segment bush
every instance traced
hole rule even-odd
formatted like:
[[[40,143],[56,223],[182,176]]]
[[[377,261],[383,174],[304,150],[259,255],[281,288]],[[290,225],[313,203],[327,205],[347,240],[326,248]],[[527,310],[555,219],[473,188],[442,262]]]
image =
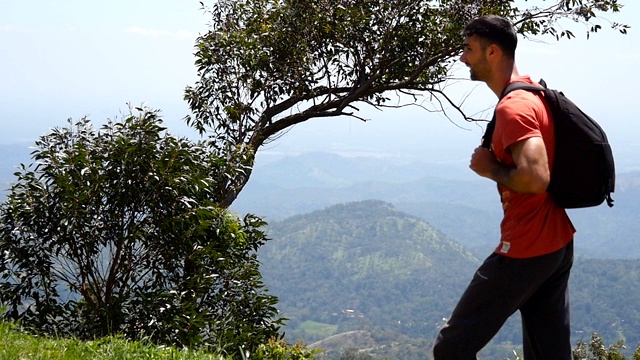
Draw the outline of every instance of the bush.
[[[625,348],[623,341],[619,341],[615,344],[611,345],[607,348],[604,344],[603,339],[598,334],[594,333],[591,337],[590,341],[588,344],[582,341],[578,341],[577,347],[573,350],[573,360],[623,360],[627,358],[619,351]],[[636,359],[640,359],[640,352],[636,351],[633,358]]]
[[[314,354],[320,352],[317,350],[312,350],[307,348],[300,343],[289,345],[283,341],[271,338],[267,343],[260,345],[253,356],[249,355],[249,359],[262,360],[301,360],[314,358]]]
[[[86,118],[66,128],[56,129],[39,139],[32,154],[36,164],[22,166],[6,200],[0,207],[0,302],[8,308],[3,317],[44,333],[90,339],[121,333],[129,339],[147,338],[155,342],[184,346],[220,346],[230,354],[252,350],[277,335],[282,319],[275,319],[277,298],[266,294],[255,253],[267,239],[262,230],[266,223],[253,215],[241,219],[218,206],[216,186],[240,169],[226,169],[227,163],[208,150],[205,143],[196,143],[167,134],[156,111],[137,109],[121,122],[109,122],[97,132]]]

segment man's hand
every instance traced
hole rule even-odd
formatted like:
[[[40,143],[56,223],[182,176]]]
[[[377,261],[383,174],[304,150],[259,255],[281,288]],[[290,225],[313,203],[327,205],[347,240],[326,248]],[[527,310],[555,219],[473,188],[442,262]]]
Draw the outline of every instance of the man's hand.
[[[470,168],[479,175],[493,180],[509,188],[515,192],[529,194],[536,194],[545,192],[550,179],[550,173],[547,155],[544,143],[541,137],[531,137],[517,142],[509,147],[516,166],[509,166],[499,162],[493,153],[485,148],[479,147],[475,149],[470,162]]]
[[[495,180],[492,175],[492,174],[496,172],[496,168],[501,165],[494,155],[489,149],[482,147],[477,147],[472,154],[470,163],[469,167],[480,176],[488,178]]]

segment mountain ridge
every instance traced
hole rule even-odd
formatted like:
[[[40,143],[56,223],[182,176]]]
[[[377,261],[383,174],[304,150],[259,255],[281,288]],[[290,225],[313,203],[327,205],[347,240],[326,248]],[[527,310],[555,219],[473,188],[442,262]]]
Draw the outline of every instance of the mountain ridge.
[[[262,263],[261,271],[270,291],[280,297],[279,309],[290,321],[290,328],[296,328],[301,322],[309,320],[338,325],[338,332],[357,329],[365,326],[369,329],[383,329],[407,335],[435,334],[479,262],[473,254],[420,219],[402,212],[388,203],[375,200],[334,205],[328,208],[270,224],[267,233],[271,239],[259,250],[259,258]],[[460,279],[455,281],[441,283],[441,279]]]
[[[385,168],[394,159],[348,159],[335,155],[328,158],[315,154],[294,157],[299,162],[310,158],[312,171],[339,177],[340,186],[320,185],[306,179],[315,176],[302,168],[291,167],[284,171],[277,170],[289,157],[258,167],[253,171],[251,179],[232,207],[236,212],[257,214],[269,222],[279,221],[298,214],[307,213],[341,203],[376,199],[389,202],[405,212],[419,217],[473,251],[477,255],[483,255],[498,243],[501,209],[495,185],[490,181],[473,176],[467,168],[465,176],[455,175],[439,177],[439,172],[425,164],[423,169],[416,163],[398,163],[398,176],[378,176],[380,168]],[[640,171],[617,174],[617,188],[613,196],[616,205],[611,209],[604,205],[590,208],[569,210],[569,214],[577,229],[576,240],[576,256],[606,258],[640,258],[640,247],[632,246],[638,239],[640,224],[637,220],[637,215],[640,211]],[[342,174],[358,169],[365,169],[364,173],[357,175]],[[330,159],[330,163],[322,163],[322,159]],[[463,174],[457,166],[456,174]],[[361,166],[355,169],[354,162]],[[338,172],[330,169],[343,169]]]

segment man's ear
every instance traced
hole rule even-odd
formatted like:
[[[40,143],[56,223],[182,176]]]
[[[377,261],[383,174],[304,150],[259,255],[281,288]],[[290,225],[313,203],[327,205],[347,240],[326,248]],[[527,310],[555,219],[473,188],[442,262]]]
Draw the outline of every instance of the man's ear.
[[[495,56],[499,55],[501,50],[498,45],[494,44],[490,44],[488,48],[487,49],[487,55],[490,56]]]

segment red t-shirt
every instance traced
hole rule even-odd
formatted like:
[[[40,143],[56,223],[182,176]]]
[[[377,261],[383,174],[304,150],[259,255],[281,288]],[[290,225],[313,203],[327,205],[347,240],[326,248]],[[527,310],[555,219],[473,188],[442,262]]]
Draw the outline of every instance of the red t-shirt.
[[[572,240],[575,230],[564,209],[557,206],[547,192],[540,194],[524,194],[518,193],[502,185],[498,185],[504,214],[501,226],[501,242],[495,251],[500,254],[515,258],[527,258],[547,254],[560,249]],[[496,125],[492,140],[492,150],[499,161],[505,164],[514,165],[509,146],[517,142],[532,137],[542,137],[545,144],[550,167],[552,166],[554,150],[554,134],[550,112],[542,98],[545,95],[524,90],[517,90],[511,92],[500,101],[496,108]],[[513,77],[510,82],[519,81],[535,84],[528,76]]]

